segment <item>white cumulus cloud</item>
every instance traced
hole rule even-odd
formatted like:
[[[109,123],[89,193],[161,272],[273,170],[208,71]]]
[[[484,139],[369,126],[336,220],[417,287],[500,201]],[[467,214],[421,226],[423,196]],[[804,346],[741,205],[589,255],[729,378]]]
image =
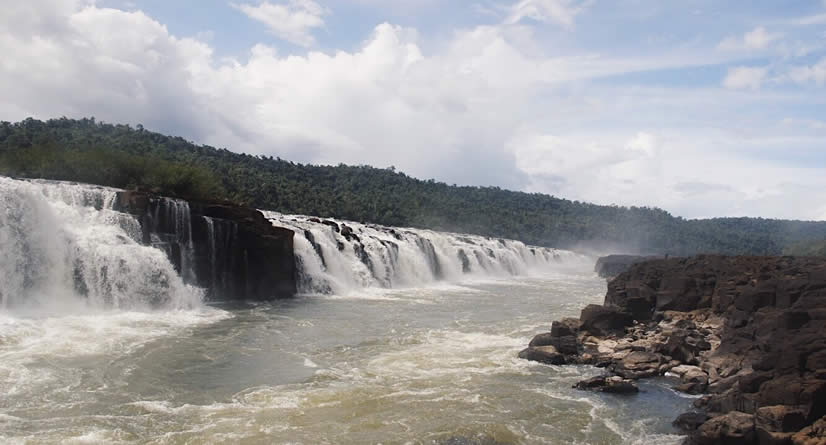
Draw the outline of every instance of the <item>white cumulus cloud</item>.
[[[586,9],[589,3],[580,1],[570,0],[520,0],[510,8],[510,12],[506,20],[507,24],[514,24],[519,22],[526,18],[542,22],[559,24],[565,26],[573,26],[575,17]]]
[[[748,50],[759,50],[767,48],[772,42],[781,39],[783,35],[782,33],[771,33],[761,26],[745,33],[742,37],[729,36],[718,44],[718,49],[727,51]]]
[[[789,71],[786,77],[790,80],[799,84],[806,84],[813,83],[818,86],[823,86],[826,82],[826,58],[824,58],[815,64],[811,65],[793,66]]]
[[[16,121],[31,116],[38,118],[94,116],[107,122],[142,123],[146,128],[233,150],[280,157],[299,162],[392,165],[413,176],[469,185],[494,185],[600,203],[660,206],[685,216],[740,215],[816,217],[815,211],[826,205],[826,180],[815,162],[779,166],[776,159],[807,159],[821,143],[822,129],[781,124],[784,114],[763,119],[760,113],[776,104],[766,90],[745,93],[714,86],[699,89],[589,82],[595,78],[630,72],[686,66],[688,57],[678,52],[636,58],[532,51],[536,46],[528,26],[475,26],[456,30],[439,43],[423,42],[418,30],[385,23],[375,27],[362,44],[351,50],[285,55],[264,44],[254,45],[241,59],[218,58],[204,41],[174,36],[162,23],[141,12],[102,8],[89,1],[38,0],[9,4],[0,18],[0,119]],[[765,70],[748,76],[733,70],[731,87],[756,88],[766,79]],[[810,85],[817,81],[816,68],[798,76]],[[695,200],[698,189],[704,191],[702,202]],[[808,101],[811,95],[801,90],[798,96]],[[752,152],[767,156],[768,161],[753,157]]]
[[[723,81],[723,85],[727,88],[734,89],[750,89],[755,90],[759,89],[766,77],[768,69],[763,67],[736,67],[728,70],[727,74]]]
[[[329,12],[313,0],[289,0],[285,3],[272,3],[265,1],[257,5],[245,4],[232,4],[232,6],[244,13],[250,18],[266,25],[272,34],[299,46],[308,47],[315,43],[315,39],[312,34],[312,30],[325,26],[323,16]]]

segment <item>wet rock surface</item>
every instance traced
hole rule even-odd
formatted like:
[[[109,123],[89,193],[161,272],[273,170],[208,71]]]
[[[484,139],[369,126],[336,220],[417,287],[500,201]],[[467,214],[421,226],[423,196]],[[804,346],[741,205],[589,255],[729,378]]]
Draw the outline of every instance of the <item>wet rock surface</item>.
[[[679,380],[674,389],[691,394],[701,394],[694,404],[697,411],[681,415],[674,424],[688,434],[687,444],[826,444],[826,271],[826,259],[787,257],[745,257],[699,256],[692,258],[659,259],[634,264],[609,283],[604,306],[592,305],[584,308],[579,319],[566,319],[552,323],[550,332],[537,335],[520,357],[556,364],[586,364],[605,368],[610,374],[578,382],[576,388],[610,392],[614,381],[619,388],[630,388],[626,383],[642,378],[667,375]],[[552,360],[548,358],[548,349],[553,348]]]
[[[296,267],[293,249],[293,230],[273,226],[259,210],[224,202],[189,201],[164,197],[141,191],[118,192],[116,210],[135,215],[139,220],[143,243],[163,249],[186,283],[206,289],[208,298],[215,300],[268,300],[291,297],[296,293]]]
[[[604,375],[595,377],[578,382],[574,387],[576,389],[597,391],[601,392],[623,394],[631,394],[640,392],[634,380],[623,378],[619,376]]]
[[[634,264],[658,258],[658,256],[628,255],[609,255],[598,258],[595,264],[594,270],[600,277],[604,278],[611,279],[626,271]]]

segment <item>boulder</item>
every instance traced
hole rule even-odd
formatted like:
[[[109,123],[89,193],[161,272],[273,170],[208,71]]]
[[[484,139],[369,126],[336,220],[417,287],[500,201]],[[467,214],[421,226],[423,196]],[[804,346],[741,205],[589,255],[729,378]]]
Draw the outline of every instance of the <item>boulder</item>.
[[[529,344],[529,347],[554,346],[558,352],[567,355],[575,355],[578,351],[578,343],[577,338],[573,335],[557,336],[553,332],[549,333],[542,333],[535,336]]]
[[[672,370],[668,371],[679,376],[682,383],[675,388],[678,390],[690,394],[700,394],[705,392],[708,387],[708,383],[709,379],[707,374],[700,368],[696,366],[685,365],[681,365],[670,369]]]
[[[737,445],[750,444],[754,443],[755,439],[754,416],[750,414],[734,411],[727,414],[711,418],[699,427],[694,438],[694,442],[698,445]]]
[[[582,390],[587,390],[619,394],[633,394],[639,392],[637,385],[632,380],[623,378],[618,376],[609,376],[599,376],[584,380],[577,383],[574,388]]]
[[[586,331],[597,336],[603,336],[623,334],[626,327],[633,325],[633,317],[628,313],[616,308],[592,304],[582,310],[580,318],[581,325],[579,330]]]
[[[660,375],[660,365],[666,362],[661,355],[655,353],[642,351],[635,351],[626,355],[619,361],[614,364],[611,370],[618,375],[630,379],[636,379]]]
[[[683,432],[689,433],[695,431],[710,418],[706,413],[700,412],[688,412],[680,415],[672,422],[672,425]]]
[[[554,346],[539,346],[537,347],[530,347],[521,351],[518,356],[519,358],[542,363],[554,365],[562,365],[566,363],[564,355],[558,352]]]
[[[528,346],[531,347],[549,346],[552,345],[552,341],[555,337],[550,333],[541,333],[533,337]]]
[[[792,445],[826,445],[826,416],[816,421],[811,425],[804,428],[798,432],[792,435]]]
[[[790,444],[792,439],[792,435],[806,426],[806,415],[802,409],[783,405],[759,407],[755,414],[755,426],[757,438],[760,445],[771,445]]]
[[[565,318],[560,321],[553,321],[550,334],[556,337],[573,336],[577,335],[580,328],[580,320],[573,318]]]

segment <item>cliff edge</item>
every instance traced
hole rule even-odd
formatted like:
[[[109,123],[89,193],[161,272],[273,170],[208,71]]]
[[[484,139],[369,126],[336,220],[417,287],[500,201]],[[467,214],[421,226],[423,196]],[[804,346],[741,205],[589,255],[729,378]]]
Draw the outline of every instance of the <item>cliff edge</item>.
[[[619,393],[636,391],[633,380],[664,374],[676,377],[678,391],[704,395],[694,403],[698,411],[681,415],[674,424],[688,433],[687,444],[788,444],[803,445],[826,444],[826,258],[697,256],[692,258],[660,259],[634,264],[609,283],[604,305],[588,305],[578,318],[553,322],[550,332],[536,336],[519,357],[555,364],[589,364],[606,368],[607,375],[577,384],[577,388]]]
[[[205,289],[209,300],[268,300],[291,297],[296,294],[296,266],[293,248],[293,230],[273,226],[259,210],[223,202],[210,202],[170,198],[139,191],[124,191],[117,194],[116,210],[135,215],[138,219],[143,243],[163,249],[186,282]]]

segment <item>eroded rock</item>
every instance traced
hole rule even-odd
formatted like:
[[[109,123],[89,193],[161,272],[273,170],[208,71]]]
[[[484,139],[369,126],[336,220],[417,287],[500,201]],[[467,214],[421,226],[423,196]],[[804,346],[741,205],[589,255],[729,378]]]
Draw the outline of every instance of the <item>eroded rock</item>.
[[[640,391],[634,381],[617,376],[604,375],[595,377],[578,382],[573,388],[583,390],[587,390],[619,394],[633,394]]]

